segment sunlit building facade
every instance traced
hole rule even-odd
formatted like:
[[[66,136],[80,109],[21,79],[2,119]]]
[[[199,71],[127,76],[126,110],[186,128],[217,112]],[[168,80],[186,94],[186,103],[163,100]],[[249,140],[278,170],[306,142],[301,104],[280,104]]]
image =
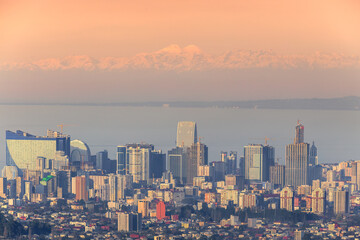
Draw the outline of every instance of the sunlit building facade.
[[[178,122],[177,131],[177,140],[176,142],[177,146],[182,147],[191,147],[193,144],[197,142],[197,127],[195,122],[187,121],[180,121],[182,122]]]
[[[52,131],[48,131],[48,136],[42,137],[36,136],[19,130],[15,132],[10,131],[6,131],[6,164],[9,166],[16,166],[20,169],[36,170],[36,162],[38,157],[43,157],[49,159],[55,159],[56,153],[58,151],[63,151],[65,155],[69,156],[70,152],[70,136],[64,135],[57,132]]]

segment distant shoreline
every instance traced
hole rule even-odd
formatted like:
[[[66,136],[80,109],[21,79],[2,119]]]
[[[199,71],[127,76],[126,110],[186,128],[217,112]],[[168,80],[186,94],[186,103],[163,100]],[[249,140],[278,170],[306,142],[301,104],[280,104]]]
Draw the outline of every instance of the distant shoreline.
[[[165,101],[143,102],[127,102],[91,103],[57,103],[21,102],[17,103],[13,102],[6,103],[2,102],[0,105],[9,105],[48,106],[112,106],[135,107],[147,107],[192,108],[228,108],[237,109],[235,108],[244,109],[262,109],[311,110],[345,110],[360,111],[360,97],[344,97],[342,98],[322,98],[300,99],[280,99],[262,100],[240,101]]]

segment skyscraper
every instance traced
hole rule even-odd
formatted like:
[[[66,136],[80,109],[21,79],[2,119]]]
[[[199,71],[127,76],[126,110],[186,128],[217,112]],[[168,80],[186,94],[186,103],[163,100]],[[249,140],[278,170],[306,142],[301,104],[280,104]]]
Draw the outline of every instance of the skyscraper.
[[[300,123],[296,127],[296,135],[295,139],[294,144],[290,144],[286,146],[285,157],[285,184],[292,186],[296,188],[301,185],[308,185],[309,180],[308,177],[309,155],[309,144],[303,142],[304,134],[304,128]]]
[[[198,142],[196,143],[195,143],[188,149],[187,154],[187,177],[186,182],[192,184],[193,182],[193,178],[197,176],[198,166],[203,165],[207,165],[208,163],[208,148],[205,144]]]
[[[336,192],[335,190],[334,207],[334,213],[337,215],[347,214],[350,213],[350,196],[349,191],[345,190],[337,190]]]
[[[197,127],[195,122],[187,121],[180,121],[182,122],[178,122],[177,131],[177,138],[176,145],[180,147],[191,147],[193,144],[197,142]]]
[[[317,165],[318,163],[317,148],[314,143],[313,141],[311,148],[310,146],[309,159],[309,164],[313,165]]]
[[[156,210],[157,214],[156,215],[158,220],[160,220],[164,219],[166,215],[165,216],[166,212],[166,207],[164,202],[160,201],[159,201],[156,206]]]
[[[161,178],[163,172],[166,171],[166,155],[159,151],[154,150],[154,146],[151,144],[128,144],[125,146],[117,146],[117,173],[120,174],[125,175],[129,174],[133,176],[133,182],[148,181],[152,178]]]
[[[179,180],[182,184],[186,183],[187,171],[187,166],[186,153],[184,148],[180,147],[176,147],[168,151],[168,161],[169,171],[173,173],[174,178]]]
[[[117,149],[116,160],[116,164],[117,168],[116,170],[117,174],[121,174],[123,175],[127,173],[125,166],[126,168],[126,146],[118,146]]]
[[[25,132],[19,130],[15,132],[10,131],[6,131],[6,164],[9,166],[16,166],[21,169],[36,170],[36,163],[37,157],[43,157],[49,159],[54,159],[57,151],[63,151],[66,156],[70,156],[70,136],[62,134],[61,133],[48,130],[48,135],[44,137],[35,136]]]
[[[285,167],[284,165],[280,165],[276,164],[275,166],[270,166],[270,182],[277,186],[283,187],[285,183]]]
[[[245,179],[250,180],[265,181],[269,180],[270,166],[274,166],[274,160],[275,152],[273,147],[266,145],[264,146],[260,144],[251,144],[244,147],[245,167]]]
[[[84,176],[78,176],[74,177],[76,189],[75,188],[76,198],[74,199],[78,200],[82,200],[87,201],[88,199],[88,191],[86,181],[86,177]]]
[[[164,171],[165,172],[166,170],[166,154],[163,154],[161,150],[155,151],[157,150],[153,150],[150,154],[149,167],[149,177],[152,178],[161,178]]]
[[[298,121],[297,125],[295,129],[295,135],[294,144],[304,143],[304,126]]]

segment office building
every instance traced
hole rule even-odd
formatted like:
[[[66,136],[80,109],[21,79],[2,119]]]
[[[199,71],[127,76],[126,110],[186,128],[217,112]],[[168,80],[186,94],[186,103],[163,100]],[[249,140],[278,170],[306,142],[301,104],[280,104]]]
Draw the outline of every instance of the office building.
[[[317,148],[314,143],[313,141],[311,148],[310,146],[309,159],[309,164],[314,165],[318,165],[318,161]]]
[[[309,180],[308,177],[309,155],[309,144],[303,142],[304,134],[304,128],[300,123],[296,127],[296,136],[294,142],[294,144],[290,144],[286,146],[285,157],[285,184],[292,186],[296,188],[301,185],[308,185]]]
[[[109,198],[111,202],[116,202],[118,199],[118,176],[114,174],[109,174]]]
[[[244,147],[245,169],[245,179],[255,181],[268,181],[270,173],[270,166],[274,166],[274,161],[275,151],[273,147],[266,145],[264,146],[260,144],[251,144]]]
[[[146,182],[153,178],[162,178],[162,173],[166,171],[166,155],[159,151],[154,150],[154,146],[151,144],[128,144],[125,146],[117,146],[117,158],[116,162],[118,175],[119,174],[125,175],[129,174],[133,176],[133,182],[137,183],[141,181]]]
[[[142,218],[141,214],[129,213],[120,212],[119,214],[118,212],[118,231],[130,232],[137,231],[135,232],[141,231]]]
[[[168,161],[169,171],[173,173],[173,177],[183,184],[186,183],[186,179],[187,175],[186,170],[187,172],[187,166],[186,153],[184,148],[180,147],[176,147],[168,151]]]
[[[143,216],[141,217],[147,218],[149,214],[149,201],[145,200],[138,200],[138,213],[139,213]]]
[[[285,183],[285,167],[284,165],[280,165],[276,164],[275,166],[270,166],[270,182],[274,184],[274,186],[283,187]]]
[[[163,201],[159,201],[156,206],[156,216],[158,220],[161,220],[165,218],[166,216],[166,207],[164,202]]]
[[[217,182],[218,181],[223,181],[225,180],[226,170],[226,163],[221,161],[215,161],[210,163],[213,169],[214,174],[213,175],[213,181]]]
[[[345,190],[336,190],[334,196],[335,194],[334,201],[334,214],[337,215],[342,215],[350,213],[350,196],[349,191]]]
[[[76,176],[75,178],[74,176],[75,184],[75,192],[76,196],[75,199],[78,200],[82,200],[87,201],[88,199],[88,191],[87,187],[86,176]]]
[[[3,177],[1,177],[0,180],[0,197],[2,198],[6,198],[7,192],[7,178]]]
[[[15,182],[16,180],[16,196],[21,199],[23,196],[25,190],[24,181],[22,178],[23,177],[16,177]]]
[[[96,160],[95,166],[96,164],[96,169],[102,170],[106,170],[108,163],[109,159],[108,158],[108,153],[105,149],[104,151],[99,151],[101,152],[96,153],[96,158],[95,162]]]
[[[207,177],[212,180],[214,179],[214,167],[209,165],[202,165],[198,166],[198,172],[197,176],[202,177]]]
[[[177,131],[177,136],[176,145],[179,147],[190,147],[197,142],[197,127],[195,122],[187,121],[180,121],[182,122],[178,122]]]
[[[304,143],[304,127],[298,120],[297,126],[295,128],[295,135],[294,144],[297,144]]]
[[[320,188],[315,188],[317,189],[313,190],[312,195],[311,202],[312,200],[312,212],[316,214],[324,214],[326,210],[326,192],[325,190]]]
[[[129,166],[126,163],[126,146],[117,146],[116,160],[117,164],[116,165],[117,167],[116,172],[117,174],[121,174],[123,175],[127,174],[128,170],[127,168],[126,170],[126,166]]]
[[[31,181],[26,181],[25,184],[25,190],[24,199],[27,201],[31,202],[33,191],[33,185]]]
[[[234,174],[236,173],[237,165],[237,152],[233,151],[230,151],[229,155],[227,152],[222,151],[220,154],[220,161],[225,162],[226,164],[226,174]]]
[[[207,165],[208,163],[208,148],[205,144],[198,142],[194,144],[189,148],[188,147],[187,156],[187,183],[192,184],[193,182],[193,178],[197,176],[198,168],[198,166],[203,165]]]
[[[33,135],[19,130],[15,132],[10,131],[6,131],[6,164],[9,166],[16,166],[20,169],[25,169],[35,171],[36,169],[36,163],[37,157],[43,157],[49,159],[54,159],[57,151],[63,151],[65,155],[70,156],[70,136],[49,130],[47,136],[43,137]]]
[[[150,152],[149,167],[149,177],[153,179],[162,178],[163,172],[166,172],[166,154],[163,154],[161,150],[154,150]]]
[[[294,192],[292,188],[290,187],[284,187],[280,193],[280,207],[281,209],[285,209],[288,211],[293,211],[294,209]]]
[[[125,194],[127,189],[131,189],[132,187],[133,181],[133,177],[130,175],[119,175],[119,174],[117,175],[118,179],[118,192],[117,197],[118,195],[118,200],[124,199],[126,194]]]

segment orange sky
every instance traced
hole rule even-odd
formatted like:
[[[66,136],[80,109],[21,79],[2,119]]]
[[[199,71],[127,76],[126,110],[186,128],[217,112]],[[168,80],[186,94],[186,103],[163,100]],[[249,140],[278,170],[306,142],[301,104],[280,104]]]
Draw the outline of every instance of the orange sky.
[[[103,1],[85,0],[69,1],[65,0],[41,1],[26,0],[22,1],[10,0],[6,1],[0,0],[0,61],[21,60],[33,60],[50,57],[62,57],[70,55],[87,55],[95,57],[114,56],[129,56],[142,52],[155,51],[171,44],[187,45],[193,44],[210,53],[216,53],[236,49],[270,49],[283,53],[310,53],[315,51],[336,52],[360,55],[360,2],[343,0],[333,1],[293,1],[289,0],[279,1],[258,0],[252,1],[235,0],[221,1],[206,0],[202,1],[185,0],[179,1],[161,1],[157,0],[147,1]]]
[[[163,94],[176,86],[182,86],[184,81],[198,81],[185,99],[201,100],[285,98],[290,97],[335,97],[358,94],[360,88],[360,0],[311,0],[307,1],[231,0],[223,1],[205,0],[147,1],[139,0],[125,1],[105,0],[54,0],[50,1],[30,0],[0,0],[0,96],[0,100],[25,101],[42,100],[43,93],[51,93],[53,86],[66,76],[68,83],[78,87],[82,86],[90,92],[101,88],[107,101],[128,100],[153,100],[166,99],[183,100],[184,95]],[[86,101],[87,96],[80,96],[64,87],[63,93],[45,95],[43,100],[52,99],[57,101],[67,95],[67,100],[76,100]],[[115,93],[111,86],[126,86],[127,96],[117,98],[105,93]],[[152,96],[145,88],[138,91],[131,91],[134,80],[139,87],[155,83]],[[152,74],[134,73],[130,69],[150,70]],[[300,81],[313,88],[293,88]],[[197,94],[205,83],[206,91]],[[93,74],[87,71],[99,71],[105,72]],[[91,84],[87,85],[86,78],[91,78]],[[167,50],[158,51],[171,45]],[[35,71],[28,75],[27,70]],[[19,93],[24,94],[17,99]],[[252,69],[250,74],[247,69]]]

